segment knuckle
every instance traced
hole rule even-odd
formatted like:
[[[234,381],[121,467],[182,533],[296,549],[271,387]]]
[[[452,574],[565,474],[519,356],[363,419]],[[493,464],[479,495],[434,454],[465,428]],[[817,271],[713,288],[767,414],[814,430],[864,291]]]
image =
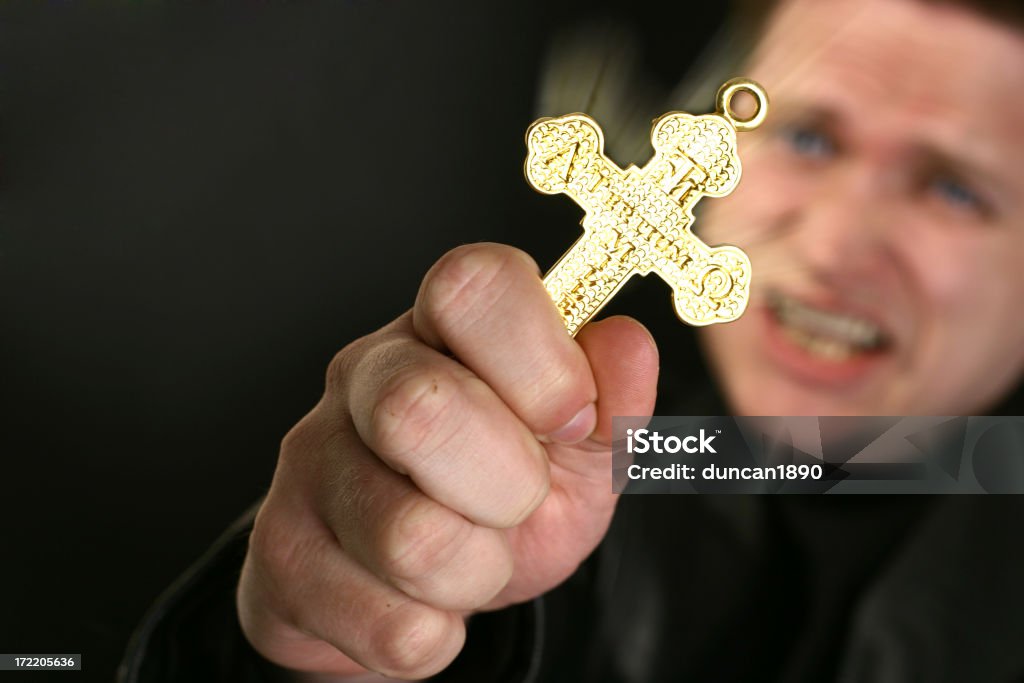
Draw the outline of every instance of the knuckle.
[[[249,537],[249,553],[259,565],[264,576],[273,586],[284,586],[295,573],[295,567],[300,561],[301,549],[296,540],[297,536],[291,526],[269,505],[265,504],[258,514]]]
[[[258,512],[248,539],[248,553],[262,565],[272,578],[290,580],[303,575],[324,551],[327,538],[307,514],[294,510],[290,504],[277,500],[273,491]]]
[[[415,581],[429,576],[448,563],[464,544],[471,530],[470,525],[436,502],[421,495],[413,495],[401,504],[389,521],[382,526],[384,530],[380,551],[381,570],[391,578],[406,581]]]
[[[266,604],[287,623],[312,632],[319,608],[319,601],[313,599],[305,589],[325,549],[324,537],[284,516],[264,517],[261,510],[249,538],[249,557],[253,560],[254,570],[262,586]]]
[[[332,442],[337,439],[339,434],[337,424],[326,417],[319,406],[305,416],[285,434],[281,442],[278,463],[274,476],[274,486],[288,490],[306,483],[320,481],[330,468],[330,459],[324,456],[332,450]]]
[[[438,653],[443,651],[448,635],[449,622],[444,615],[424,605],[410,601],[400,606],[381,622],[372,637],[372,648],[375,653],[379,671],[389,675],[412,675],[428,670],[438,657]]]
[[[422,298],[425,313],[434,320],[439,329],[455,329],[476,319],[500,298],[499,287],[508,287],[508,276],[520,261],[512,248],[493,245],[466,245],[452,250],[440,259],[424,280]]]
[[[434,449],[441,430],[439,426],[444,424],[444,417],[458,397],[458,383],[449,372],[439,367],[418,364],[401,370],[385,383],[371,416],[370,439],[379,454],[397,459],[400,466],[411,454],[427,455]]]
[[[353,344],[347,346],[336,353],[328,364],[326,371],[325,382],[326,392],[336,391],[345,386],[352,369]]]
[[[283,532],[283,528],[274,519],[268,520],[262,509],[248,540],[247,554],[237,586],[236,607],[240,628],[254,648],[269,659],[288,658],[287,647],[281,648],[282,638],[291,638],[290,631],[298,627],[308,607],[294,589],[296,585],[294,570],[300,551],[290,540],[292,534]]]
[[[322,443],[318,431],[311,416],[307,415],[289,430],[282,439],[280,451],[283,458],[300,457],[319,447]]]
[[[330,487],[326,487],[324,492],[329,498],[327,504],[337,508],[338,512],[352,523],[335,530],[336,535],[341,531],[368,529],[378,517],[383,493],[381,482],[382,475],[378,464],[368,459],[353,458],[347,465],[343,476],[337,478]],[[343,533],[338,539],[343,548],[348,546],[352,539]]]
[[[346,388],[349,384],[356,368],[362,360],[374,346],[382,333],[378,332],[357,339],[348,344],[335,354],[327,366],[325,377],[325,387],[328,394],[337,393],[344,395]]]

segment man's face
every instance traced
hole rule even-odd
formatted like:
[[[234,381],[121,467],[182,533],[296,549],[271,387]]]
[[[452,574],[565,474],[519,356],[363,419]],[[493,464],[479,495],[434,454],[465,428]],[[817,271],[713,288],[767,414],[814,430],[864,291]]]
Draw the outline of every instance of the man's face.
[[[739,134],[744,177],[733,197],[706,201],[697,231],[711,244],[734,243],[747,250],[753,265],[752,300],[740,322],[709,327],[701,336],[734,410],[743,414],[969,414],[985,411],[1016,383],[1024,367],[1024,35],[963,9],[932,6],[912,0],[790,0],[777,12],[747,73],[765,86],[773,102],[768,122],[756,132]]]

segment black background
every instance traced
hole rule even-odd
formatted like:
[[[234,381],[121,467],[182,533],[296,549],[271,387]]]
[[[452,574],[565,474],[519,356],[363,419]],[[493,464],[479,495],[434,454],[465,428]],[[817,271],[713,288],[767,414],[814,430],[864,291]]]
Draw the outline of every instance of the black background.
[[[678,77],[719,18],[712,9],[698,17],[692,8],[601,6],[530,3],[314,2],[238,6],[7,2],[0,6],[0,480],[0,653],[82,652],[86,667],[79,679],[110,680],[131,629],[154,597],[269,485],[281,436],[317,401],[328,359],[348,341],[385,323],[410,305],[422,274],[441,253],[460,243],[495,239],[526,248],[546,267],[577,237],[580,213],[567,198],[533,194],[522,177],[523,133],[533,117],[535,81],[553,31],[604,13],[636,26],[647,38],[649,71],[665,81]],[[683,362],[693,351],[689,333],[675,322],[666,290],[647,281],[621,296],[614,309],[633,311],[659,332],[665,363]]]

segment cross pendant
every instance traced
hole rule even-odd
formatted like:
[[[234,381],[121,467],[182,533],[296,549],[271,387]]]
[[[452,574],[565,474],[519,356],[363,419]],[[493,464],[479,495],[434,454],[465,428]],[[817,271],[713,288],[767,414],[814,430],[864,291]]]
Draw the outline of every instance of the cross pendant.
[[[612,297],[633,274],[656,273],[671,286],[676,313],[686,323],[697,326],[735,320],[744,312],[749,298],[751,267],[746,254],[734,246],[709,247],[692,233],[693,208],[702,196],[721,197],[730,193],[740,180],[741,166],[736,147],[736,131],[752,130],[762,123],[768,111],[768,97],[761,86],[747,79],[732,79],[718,91],[716,113],[698,116],[676,111],[655,120],[651,136],[655,154],[642,169],[631,165],[622,170],[604,154],[603,132],[595,121],[582,113],[536,121],[527,132],[528,155],[525,166],[526,177],[535,189],[546,194],[565,193],[584,209],[584,234],[544,277],[544,285],[554,301],[570,334],[574,336]],[[730,103],[735,93],[746,91],[756,99],[757,110],[750,118],[736,118]]]

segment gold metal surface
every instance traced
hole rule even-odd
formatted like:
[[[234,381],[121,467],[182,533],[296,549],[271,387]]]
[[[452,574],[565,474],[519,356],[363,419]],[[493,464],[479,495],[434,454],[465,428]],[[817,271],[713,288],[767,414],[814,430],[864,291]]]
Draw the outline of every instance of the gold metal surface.
[[[605,156],[603,134],[597,123],[583,113],[538,120],[527,131],[528,155],[524,170],[531,185],[542,194],[566,194],[584,209],[583,235],[545,276],[544,283],[563,318],[570,334],[575,335],[611,298],[633,274],[658,273],[672,288],[676,312],[684,322],[697,326],[736,320],[748,303],[751,268],[748,257],[735,246],[708,247],[692,233],[693,207],[702,196],[721,197],[730,193],[740,180],[741,166],[736,147],[736,130],[749,131],[762,123],[768,111],[768,97],[761,86],[747,79],[732,79],[718,91],[716,113],[699,116],[678,112],[667,113],[654,122],[651,138],[655,154],[642,169],[632,165],[623,170]],[[737,118],[731,106],[733,95],[745,91],[755,98],[757,109],[748,119]]]

